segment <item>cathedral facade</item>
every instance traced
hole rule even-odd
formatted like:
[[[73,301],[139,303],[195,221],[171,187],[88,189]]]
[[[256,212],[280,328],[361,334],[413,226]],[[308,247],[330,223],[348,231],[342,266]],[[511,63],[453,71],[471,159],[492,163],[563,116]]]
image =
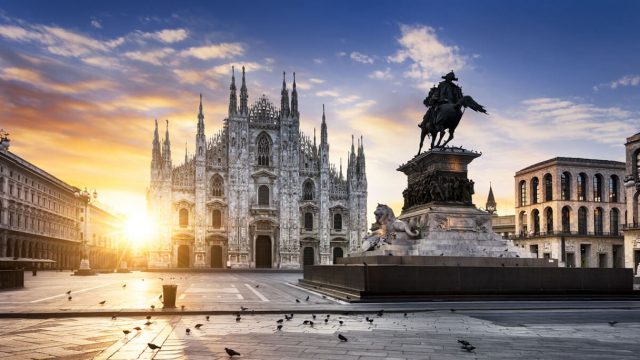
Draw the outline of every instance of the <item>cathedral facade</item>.
[[[161,143],[156,122],[153,142],[148,207],[158,229],[156,238],[149,248],[148,264],[149,268],[296,268],[309,264],[330,264],[348,252],[358,249],[367,229],[367,185],[364,149],[361,141],[351,145],[346,173],[330,164],[327,126],[323,107],[320,142],[301,133],[297,90],[294,76],[290,100],[286,82],[283,77],[280,108],[275,107],[264,94],[250,106],[244,68],[238,100],[234,73],[231,79],[228,116],[223,122],[222,129],[212,137],[206,138],[202,96],[197,117],[196,150],[192,156],[185,155],[184,163],[177,166],[172,165],[168,123],[164,138]]]

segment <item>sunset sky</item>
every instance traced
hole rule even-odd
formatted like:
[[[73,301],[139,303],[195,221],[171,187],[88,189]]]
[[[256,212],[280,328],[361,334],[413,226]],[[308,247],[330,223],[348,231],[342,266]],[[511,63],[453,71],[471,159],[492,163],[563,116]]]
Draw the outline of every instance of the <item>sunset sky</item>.
[[[101,200],[127,215],[145,209],[154,118],[169,120],[174,165],[181,163],[186,149],[193,153],[197,118],[198,93],[203,93],[207,137],[219,130],[226,115],[231,66],[246,66],[250,104],[264,93],[277,105],[284,70],[290,83],[295,70],[300,98],[301,128],[308,135],[320,127],[322,104],[326,104],[332,163],[345,162],[352,134],[364,137],[369,187],[369,217],[377,203],[388,203],[399,213],[406,178],[394,169],[416,155],[419,139],[418,126],[425,109],[422,103],[428,89],[450,70],[455,71],[464,92],[486,107],[490,115],[466,112],[451,144],[484,153],[471,164],[469,176],[476,181],[475,203],[483,208],[491,181],[501,214],[513,214],[515,170],[558,155],[624,161],[624,139],[640,131],[640,19],[640,1],[540,1],[530,2],[460,1],[420,2],[396,1],[260,1],[226,2],[184,1],[0,1],[0,127],[9,130],[13,152],[71,184],[96,189]]]

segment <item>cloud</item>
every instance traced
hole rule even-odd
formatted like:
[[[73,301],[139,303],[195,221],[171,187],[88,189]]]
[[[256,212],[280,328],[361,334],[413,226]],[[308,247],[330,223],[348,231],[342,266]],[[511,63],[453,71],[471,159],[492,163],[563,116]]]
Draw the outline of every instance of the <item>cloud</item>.
[[[315,64],[322,64],[324,63],[324,59],[320,58],[314,58],[313,61]]]
[[[336,102],[336,103],[341,104],[347,104],[352,103],[356,101],[360,100],[360,96],[356,95],[351,95],[347,96],[343,96],[337,99]]]
[[[466,63],[465,57],[461,55],[457,46],[453,45],[448,45],[443,42],[437,37],[435,29],[428,26],[424,26],[418,25],[414,26],[406,25],[400,25],[401,35],[397,40],[401,47],[395,54],[387,57],[387,61],[394,63],[403,63],[409,60],[410,64],[409,68],[404,74],[405,77],[415,79],[421,82],[421,87],[429,87],[432,83],[437,82],[440,76],[452,70],[458,70],[463,68]]]
[[[365,64],[373,64],[375,60],[371,57],[367,55],[357,52],[351,52],[350,57],[353,61]]]
[[[310,77],[309,82],[316,84],[321,84],[325,82],[326,81],[321,79],[315,78],[311,78]]]
[[[334,90],[323,90],[325,91],[320,91],[315,93],[316,96],[323,97],[337,97],[341,95],[336,91]]]
[[[102,26],[99,20],[95,19],[92,19],[91,22],[91,26],[98,29],[102,29]]]
[[[625,87],[636,86],[640,85],[640,75],[626,75],[622,77],[609,83],[600,84],[593,87],[593,90],[596,91],[600,90],[603,87],[608,87],[612,89],[616,89],[619,87]]]
[[[225,63],[205,70],[193,69],[174,69],[173,72],[181,83],[190,84],[195,84],[204,82],[214,84],[220,81],[220,79],[225,79],[230,81],[231,75],[231,70],[232,66],[235,66],[237,75],[243,65],[247,72],[266,71],[270,72],[272,68],[255,62],[247,62],[245,63]]]
[[[381,80],[389,80],[393,78],[392,74],[391,73],[391,69],[387,67],[385,70],[377,70],[371,73],[368,77],[372,79]]]
[[[137,51],[127,52],[123,55],[130,59],[147,63],[158,66],[162,64],[161,60],[174,53],[175,49],[167,48],[160,49],[151,51]]]
[[[0,78],[5,80],[21,82],[40,89],[66,94],[72,94],[89,92],[97,90],[113,88],[115,86],[113,82],[106,80],[86,80],[70,83],[55,82],[44,76],[40,73],[32,69],[12,67],[7,67],[0,70]]]
[[[343,57],[347,55],[347,53],[345,52],[339,52],[335,55],[338,57]]]
[[[191,47],[181,52],[181,56],[186,57],[194,57],[203,60],[226,58],[243,55],[245,50],[242,44],[238,43],[222,43],[215,45],[210,45],[195,47]]]
[[[188,34],[187,30],[183,29],[166,29],[152,33],[144,33],[143,37],[154,39],[161,42],[168,43],[174,43],[179,42],[187,38]]]

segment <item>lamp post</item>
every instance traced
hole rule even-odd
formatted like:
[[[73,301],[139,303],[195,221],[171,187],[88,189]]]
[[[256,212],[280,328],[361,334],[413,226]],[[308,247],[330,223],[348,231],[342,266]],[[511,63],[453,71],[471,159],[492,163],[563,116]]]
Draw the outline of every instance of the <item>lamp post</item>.
[[[79,269],[75,273],[75,275],[95,275],[95,271],[91,270],[89,259],[89,252],[87,239],[88,233],[88,215],[89,205],[97,199],[97,193],[94,189],[92,193],[85,188],[84,190],[80,190],[74,193],[75,196],[81,200],[84,204],[83,228],[82,247],[82,257],[80,263]]]

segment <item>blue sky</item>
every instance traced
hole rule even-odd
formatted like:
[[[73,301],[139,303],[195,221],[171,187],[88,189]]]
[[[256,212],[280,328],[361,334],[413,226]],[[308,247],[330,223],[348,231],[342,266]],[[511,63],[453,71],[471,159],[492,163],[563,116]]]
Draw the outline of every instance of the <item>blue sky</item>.
[[[74,184],[98,187],[115,208],[124,201],[143,206],[148,170],[153,117],[170,119],[175,162],[184,157],[184,141],[193,144],[198,93],[204,93],[207,134],[212,135],[225,117],[230,65],[248,67],[250,103],[264,92],[277,104],[283,71],[297,73],[303,129],[309,135],[319,126],[322,103],[326,104],[332,163],[346,157],[352,134],[363,135],[368,162],[369,204],[384,202],[399,210],[405,178],[394,169],[416,153],[419,136],[416,126],[425,110],[422,101],[428,88],[450,69],[455,70],[464,91],[486,107],[490,116],[466,113],[452,144],[484,152],[471,166],[469,175],[477,182],[475,203],[484,206],[489,182],[493,183],[500,213],[513,213],[513,174],[519,169],[551,157],[570,156],[624,161],[624,138],[640,131],[640,50],[638,45],[640,2],[543,1],[459,1],[437,2],[379,1],[220,2],[216,4],[202,1],[160,2],[0,1],[0,104],[0,125],[12,132],[13,150]]]

